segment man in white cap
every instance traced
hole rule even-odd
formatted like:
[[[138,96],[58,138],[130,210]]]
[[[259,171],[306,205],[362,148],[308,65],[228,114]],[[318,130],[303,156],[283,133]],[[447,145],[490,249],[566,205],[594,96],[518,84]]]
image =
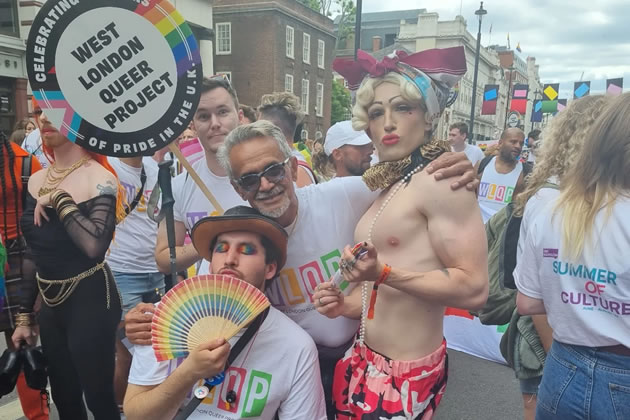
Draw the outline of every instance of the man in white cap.
[[[364,131],[356,131],[352,128],[351,121],[343,121],[335,124],[328,130],[324,144],[313,156],[313,166],[320,176],[326,179],[337,177],[360,176],[370,167],[374,148],[369,138]]]
[[[335,124],[328,130],[324,145],[324,152],[334,167],[337,177],[354,176],[361,176],[370,166],[374,148],[370,139],[364,131],[355,131],[352,127],[351,121],[343,121]]]

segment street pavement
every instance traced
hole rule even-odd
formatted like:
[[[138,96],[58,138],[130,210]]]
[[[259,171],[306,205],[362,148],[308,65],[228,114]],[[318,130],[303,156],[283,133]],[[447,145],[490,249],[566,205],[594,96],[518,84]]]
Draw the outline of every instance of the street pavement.
[[[523,419],[522,410],[522,401],[519,390],[519,384],[510,368],[456,351],[449,349],[449,377],[446,393],[437,411],[435,420],[519,420]],[[25,420],[17,396],[13,393],[0,399],[0,420]],[[52,406],[50,420],[58,420],[58,415]],[[4,340],[1,340],[0,353],[4,350]]]

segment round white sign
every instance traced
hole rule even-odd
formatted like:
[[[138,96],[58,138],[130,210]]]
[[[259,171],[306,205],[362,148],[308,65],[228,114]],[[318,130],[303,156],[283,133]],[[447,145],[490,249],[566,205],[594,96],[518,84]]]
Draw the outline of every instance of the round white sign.
[[[111,156],[149,155],[170,143],[189,125],[198,104],[202,77],[201,60],[197,43],[188,24],[172,5],[164,0],[48,0],[41,8],[33,22],[27,43],[27,67],[33,95],[53,125],[67,138],[92,151]]]

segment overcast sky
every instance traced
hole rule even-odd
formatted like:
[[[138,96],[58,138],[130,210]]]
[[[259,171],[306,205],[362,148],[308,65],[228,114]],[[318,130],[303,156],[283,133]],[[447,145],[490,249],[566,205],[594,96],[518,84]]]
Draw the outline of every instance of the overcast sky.
[[[485,0],[484,7],[489,12],[484,18],[482,28],[482,45],[497,44],[506,45],[509,31],[512,50],[519,41],[522,51],[520,55],[524,60],[529,56],[534,56],[540,66],[540,76],[543,83],[562,83],[561,91],[572,92],[574,81],[578,81],[583,71],[583,80],[591,80],[593,92],[605,89],[605,79],[610,78],[624,77],[624,91],[630,91],[630,0]],[[422,8],[439,13],[441,20],[451,20],[461,12],[468,24],[468,31],[476,36],[478,25],[474,11],[478,9],[480,2],[472,0],[363,0],[363,12],[416,9]],[[492,34],[488,33],[492,24]]]

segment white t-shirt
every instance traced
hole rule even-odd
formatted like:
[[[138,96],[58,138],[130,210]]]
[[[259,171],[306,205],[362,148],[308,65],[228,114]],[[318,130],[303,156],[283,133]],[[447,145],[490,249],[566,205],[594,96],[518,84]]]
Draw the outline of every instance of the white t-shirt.
[[[220,419],[249,419],[272,420],[277,411],[281,420],[326,420],[323,389],[321,383],[317,350],[311,338],[293,322],[277,310],[271,308],[267,317],[257,333],[245,347],[225,373],[226,377],[223,383],[217,386],[187,419],[191,420]],[[157,362],[151,346],[136,346],[128,381],[134,385],[151,386],[161,384],[185,359]],[[224,401],[229,390],[237,393],[236,401],[228,410]],[[233,346],[244,330],[229,341]],[[192,389],[183,403],[187,403],[191,399]]]
[[[523,164],[518,161],[515,167],[510,173],[504,174],[498,173],[495,166],[497,157],[493,157],[484,169],[480,183],[478,196],[478,200],[484,224],[496,213],[512,201],[512,196],[517,183],[523,168]]]
[[[467,157],[471,162],[473,166],[483,159],[485,155],[484,154],[482,150],[478,147],[474,145],[468,144],[470,143],[465,143],[465,148],[463,152],[465,153]]]
[[[143,273],[158,272],[154,254],[157,237],[158,225],[147,215],[147,205],[151,192],[157,181],[158,171],[158,165],[152,157],[144,157],[142,163],[145,169],[146,179],[142,197],[134,209],[116,228],[115,237],[105,258],[113,271],[127,273]],[[135,168],[124,163],[117,158],[111,157],[107,159],[118,175],[120,184],[125,188],[127,203],[131,204],[135,198],[141,185],[141,168]]]
[[[35,129],[25,138],[21,146],[25,150],[37,158],[44,169],[48,167],[51,163],[45,155],[42,146],[41,138],[39,129]]]
[[[627,256],[630,245],[630,198],[618,198],[609,217],[605,209],[597,214],[593,228],[593,238],[586,240],[585,252],[574,262],[567,261],[562,248],[562,221],[561,214],[554,215],[557,199],[546,204],[530,225],[522,256],[514,272],[515,281],[519,291],[529,297],[543,300],[549,323],[553,330],[553,338],[562,343],[592,347],[607,346],[621,344],[630,348],[630,261]]]
[[[344,247],[354,245],[354,230],[360,218],[366,211],[378,195],[378,192],[370,192],[360,177],[344,177],[333,179],[324,183],[296,189],[299,205],[296,225],[287,228],[289,235],[287,262],[278,276],[267,288],[266,293],[273,305],[288,316],[310,334],[317,344],[329,347],[337,347],[349,341],[356,332],[359,325],[359,321],[341,317],[332,320],[318,313],[312,302],[312,297],[318,284],[329,280],[338,268],[338,264]]]
[[[530,197],[526,204],[521,222],[517,250],[517,262],[521,257],[525,242],[531,221],[535,219],[545,205],[559,196],[560,192],[559,189],[546,187],[538,190],[534,196]],[[558,185],[557,177],[550,177],[547,182]]]
[[[186,171],[174,178],[172,184],[173,195],[175,200],[174,207],[174,219],[185,224],[187,230],[190,231],[196,222],[201,218],[212,215],[219,215],[211,203],[198,187],[191,176]],[[222,177],[213,174],[209,169],[205,159],[201,159],[191,165],[196,172],[222,207],[224,211],[232,207],[240,205],[248,205],[248,203],[242,200],[231,185],[228,176]]]

